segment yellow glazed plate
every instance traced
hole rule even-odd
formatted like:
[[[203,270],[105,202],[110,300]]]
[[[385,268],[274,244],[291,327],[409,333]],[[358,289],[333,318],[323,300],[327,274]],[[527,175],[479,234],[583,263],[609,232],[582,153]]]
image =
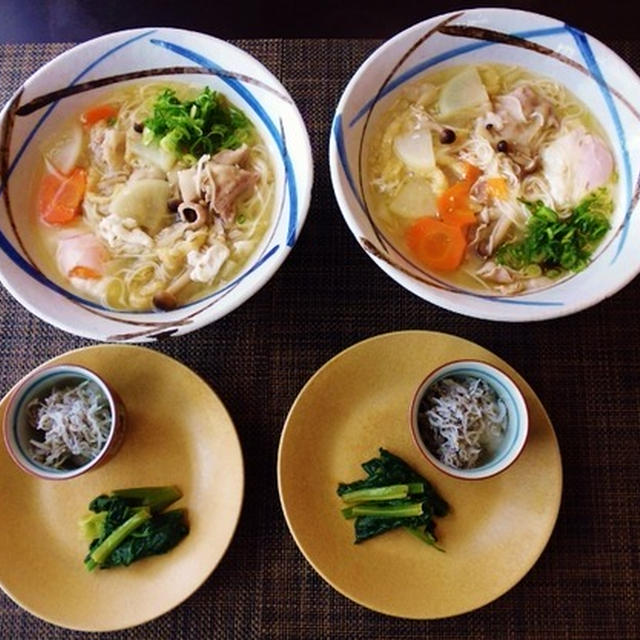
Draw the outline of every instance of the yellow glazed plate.
[[[127,409],[127,430],[122,447],[113,459],[98,469],[68,481],[49,481],[33,478],[14,465],[3,446],[0,450],[0,488],[4,526],[0,527],[0,585],[13,600],[35,615],[60,626],[89,631],[117,630],[139,624],[161,615],[183,601],[204,582],[221,559],[230,543],[240,514],[244,483],[242,455],[235,429],[226,409],[211,388],[191,370],[169,357],[146,348],[127,345],[99,345],[63,354],[50,362],[85,365],[104,377],[119,393]],[[167,554],[142,560],[127,567],[88,573],[82,562],[88,546],[78,532],[77,522],[93,497],[116,488],[176,484],[184,494],[175,507],[187,507],[191,533]],[[5,409],[6,398],[0,404],[0,420]]]
[[[290,531],[306,559],[330,585],[355,602],[382,613],[408,618],[429,619],[457,615],[490,603],[517,583],[535,563],[549,539],[557,517],[562,491],[561,459],[555,434],[544,408],[527,383],[508,364],[476,344],[442,333],[414,331],[381,335],[357,344],[328,361],[305,385],[289,412],[281,439],[278,458],[278,481],[281,502]],[[523,390],[530,412],[530,436],[524,451],[514,465],[500,476],[481,481],[460,481],[437,471],[424,460],[411,439],[409,427],[409,405],[414,391],[431,370],[452,359],[477,358],[498,366],[513,377]],[[359,464],[378,455],[378,447],[389,449],[430,480],[452,507],[452,513],[437,520],[436,532],[445,553],[441,553],[399,529],[354,546],[353,522],[342,519],[336,489],[339,482],[350,482],[366,476]]]

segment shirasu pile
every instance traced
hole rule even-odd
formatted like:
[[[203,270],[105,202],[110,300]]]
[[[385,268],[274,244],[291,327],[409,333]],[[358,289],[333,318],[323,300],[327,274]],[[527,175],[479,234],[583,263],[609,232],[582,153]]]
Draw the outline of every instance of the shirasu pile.
[[[28,406],[30,426],[43,437],[30,439],[33,460],[49,467],[60,468],[68,462],[75,466],[83,464],[96,457],[104,446],[109,435],[111,420],[111,412],[105,396],[94,382],[86,381],[77,386],[60,389],[54,388],[48,396],[42,399],[33,399]]]
[[[442,378],[429,387],[420,404],[418,417],[421,433],[429,449],[445,464],[455,468],[468,469],[475,467],[486,448],[502,436],[506,428],[507,413],[505,405],[488,383],[479,378],[468,376]]]

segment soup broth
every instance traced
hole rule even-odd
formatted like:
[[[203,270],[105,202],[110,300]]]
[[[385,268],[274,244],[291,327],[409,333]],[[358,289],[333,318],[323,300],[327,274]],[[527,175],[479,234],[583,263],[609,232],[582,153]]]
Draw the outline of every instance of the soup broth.
[[[42,147],[42,167],[35,190],[36,244],[44,273],[59,285],[109,308],[128,310],[171,309],[206,296],[237,276],[258,248],[272,220],[274,182],[272,166],[266,145],[246,115],[218,92],[177,83],[133,84],[105,96],[101,101],[75,116]]]
[[[616,178],[614,159],[607,136],[589,109],[559,83],[515,66],[487,64],[447,68],[430,74],[403,90],[392,106],[375,121],[365,151],[365,197],[374,220],[393,246],[422,268],[456,286],[496,295],[511,295],[545,287],[585,267],[610,226]]]

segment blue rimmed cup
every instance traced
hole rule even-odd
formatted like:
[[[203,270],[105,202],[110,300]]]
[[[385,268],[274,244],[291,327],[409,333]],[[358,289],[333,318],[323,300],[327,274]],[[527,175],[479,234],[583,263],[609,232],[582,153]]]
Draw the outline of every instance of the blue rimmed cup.
[[[3,422],[4,443],[10,456],[23,471],[39,478],[51,480],[62,480],[76,477],[103,464],[113,457],[121,445],[125,431],[125,408],[119,396],[102,377],[89,369],[77,365],[61,364],[43,367],[26,376],[13,390],[8,400]],[[59,468],[48,466],[34,459],[34,447],[31,443],[32,439],[39,439],[39,435],[29,419],[30,407],[34,401],[41,401],[53,391],[77,386],[88,381],[96,385],[109,408],[110,420],[108,434],[96,456],[89,460]]]
[[[473,360],[459,360],[442,365],[429,374],[420,384],[413,396],[410,407],[410,427],[413,440],[424,457],[437,469],[456,478],[470,480],[480,480],[494,476],[508,469],[518,458],[522,452],[528,439],[529,427],[529,416],[527,404],[523,394],[514,380],[500,369],[483,361]],[[475,378],[484,381],[492,390],[505,407],[506,415],[504,432],[496,446],[483,452],[478,465],[467,469],[457,468],[442,461],[430,447],[421,426],[422,420],[419,415],[425,413],[422,404],[426,394],[439,381],[450,377],[459,378]]]

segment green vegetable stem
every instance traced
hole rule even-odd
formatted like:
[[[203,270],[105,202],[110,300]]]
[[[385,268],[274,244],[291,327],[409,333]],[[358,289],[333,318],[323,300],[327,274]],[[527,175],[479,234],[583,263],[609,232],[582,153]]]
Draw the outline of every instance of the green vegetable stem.
[[[360,516],[369,516],[381,518],[404,518],[420,516],[423,514],[423,505],[419,502],[404,502],[390,505],[368,504],[359,504],[347,508],[342,511],[344,517],[348,519]]]
[[[421,482],[408,484],[393,485],[382,487],[375,487],[344,491],[341,495],[342,500],[347,503],[355,503],[369,501],[384,501],[404,498],[411,494],[424,494],[424,486]]]
[[[85,564],[89,570],[93,570],[97,566],[104,563],[114,550],[132,533],[146,521],[151,518],[151,513],[149,509],[144,508],[135,513],[127,520],[106,537],[102,542],[93,549],[85,560]]]
[[[144,557],[164,553],[174,547],[189,531],[186,519],[186,511],[182,509],[164,511],[167,507],[183,496],[181,492],[176,486],[146,487],[116,490],[109,495],[99,495],[89,503],[90,514],[82,518],[79,523],[85,538],[90,542],[89,551],[84,562],[87,569],[91,571],[98,567],[102,569],[121,565],[125,566]]]
[[[175,509],[158,514],[138,528],[121,543],[111,554],[102,566],[102,569],[121,565],[126,566],[144,557],[155,555],[164,554],[178,544],[188,531],[185,519],[185,511],[181,509]]]
[[[434,516],[445,516],[449,510],[447,502],[441,498],[428,481],[413,470],[401,459],[380,447],[380,456],[361,464],[368,477],[348,484],[340,483],[336,492],[347,506],[341,511],[345,519],[354,519],[355,542],[358,543],[396,528],[404,528],[424,542],[441,550],[436,544]]]
[[[152,513],[160,512],[182,497],[182,492],[175,486],[163,486],[159,487],[146,487],[114,490],[111,495],[115,497],[131,501],[137,501],[139,505],[149,507]]]

